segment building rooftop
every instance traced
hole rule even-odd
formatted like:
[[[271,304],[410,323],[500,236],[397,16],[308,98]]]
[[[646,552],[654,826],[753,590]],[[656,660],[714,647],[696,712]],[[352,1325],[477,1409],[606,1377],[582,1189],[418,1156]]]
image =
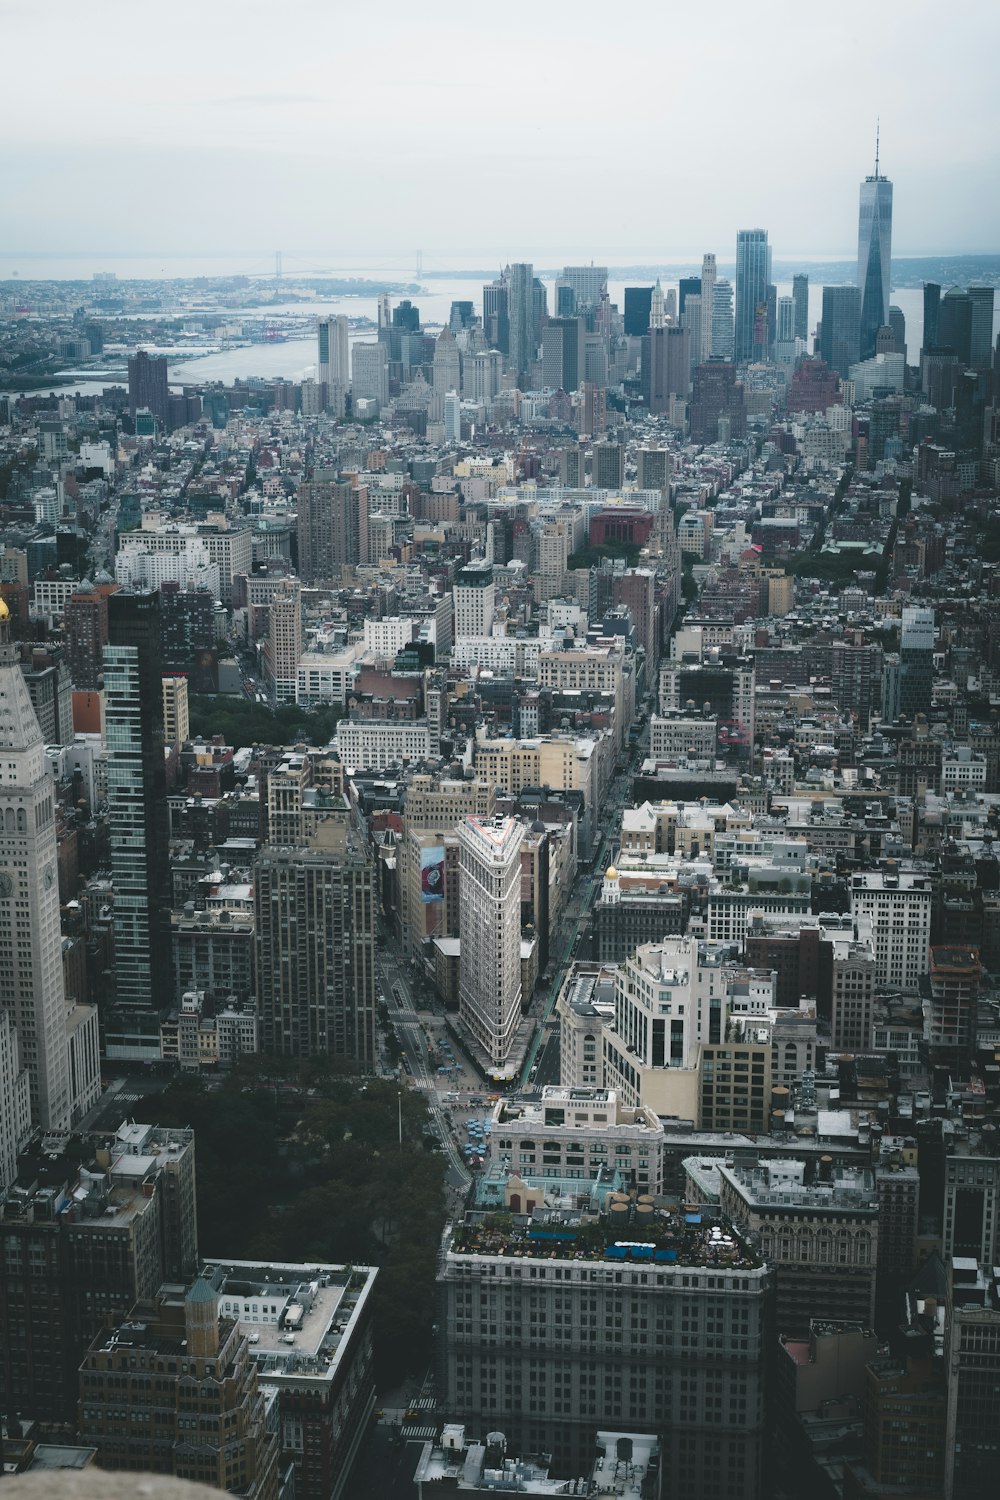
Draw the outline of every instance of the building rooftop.
[[[707,1208],[683,1213],[656,1206],[650,1196],[634,1202],[620,1194],[609,1196],[600,1215],[576,1210],[535,1209],[532,1216],[466,1213],[463,1220],[446,1229],[445,1250],[449,1257],[556,1259],[567,1261],[655,1263],[659,1271],[695,1267],[723,1270],[759,1268],[761,1262],[739,1233],[716,1213]]]
[[[372,1289],[377,1272],[374,1267],[329,1265],[261,1264],[250,1262],[209,1262],[203,1270],[203,1277],[218,1291],[221,1316],[236,1318],[251,1344],[262,1381],[300,1377],[332,1379],[338,1367],[341,1349],[348,1345],[351,1332]]]
[[[593,963],[578,963],[570,966],[563,983],[561,996],[577,1016],[598,1018],[613,1012],[614,1002],[615,967]]]
[[[413,1476],[421,1496],[426,1485],[448,1492],[477,1493],[501,1491],[538,1496],[568,1494],[568,1482],[550,1478],[546,1456],[541,1456],[541,1461],[531,1458],[509,1458],[506,1454],[506,1442],[499,1433],[488,1434],[486,1443],[466,1438],[464,1425],[446,1423],[442,1431],[440,1446],[425,1442]]]
[[[519,1132],[528,1129],[544,1133],[547,1128],[584,1127],[600,1126],[603,1131],[614,1131],[619,1127],[647,1128],[659,1135],[661,1126],[655,1112],[647,1108],[624,1108],[616,1091],[600,1088],[545,1085],[540,1098],[524,1095],[501,1098],[494,1107],[493,1115],[495,1128],[516,1128]]]
[[[728,1183],[749,1206],[763,1210],[798,1208],[806,1208],[812,1213],[849,1211],[869,1215],[878,1214],[877,1196],[872,1172],[861,1168],[831,1168],[829,1179],[807,1182],[806,1164],[802,1159],[740,1164],[719,1163],[718,1174],[723,1190]]]
[[[18,1177],[0,1206],[0,1219],[10,1222],[21,1220],[54,1220],[61,1215],[71,1215],[75,1221],[98,1224],[105,1229],[122,1229],[147,1210],[152,1200],[144,1188],[165,1167],[180,1160],[193,1141],[192,1131],[126,1122],[115,1132],[76,1136],[61,1133],[37,1137],[18,1159]]]
[[[512,1492],[528,1496],[573,1495],[594,1497],[616,1495],[621,1500],[649,1500],[655,1491],[659,1456],[657,1438],[647,1434],[599,1432],[595,1435],[597,1452],[591,1475],[568,1479],[550,1478],[548,1456],[509,1458],[504,1433],[488,1432],[484,1443],[467,1437],[462,1424],[444,1424],[439,1445],[425,1443],[413,1477],[421,1496],[425,1486],[449,1492],[472,1493]]]

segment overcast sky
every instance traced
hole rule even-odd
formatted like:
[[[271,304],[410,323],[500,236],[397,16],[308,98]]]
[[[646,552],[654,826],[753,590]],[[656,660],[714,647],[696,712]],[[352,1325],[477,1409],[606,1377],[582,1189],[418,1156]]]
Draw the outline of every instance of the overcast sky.
[[[265,0],[0,0],[3,82],[0,92],[0,244],[12,252],[206,254],[220,252],[357,257],[423,249],[425,266],[526,258],[671,259],[712,251],[731,261],[737,228],[764,225],[777,258],[855,254],[858,181],[872,169],[876,114],[882,121],[882,168],[895,183],[894,253],[1000,252],[1000,7],[995,0],[842,0],[822,7],[812,0],[626,3],[416,0]]]

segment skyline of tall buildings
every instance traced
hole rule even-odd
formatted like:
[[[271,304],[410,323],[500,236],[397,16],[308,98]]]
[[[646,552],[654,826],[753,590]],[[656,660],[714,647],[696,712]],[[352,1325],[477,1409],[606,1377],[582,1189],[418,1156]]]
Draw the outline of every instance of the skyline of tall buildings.
[[[1,397],[0,849],[0,1407],[4,1416],[61,1423],[133,1469],[167,1400],[157,1460],[251,1489],[253,1463],[225,1462],[227,1419],[240,1442],[281,1435],[283,1488],[305,1500],[333,1500],[376,1406],[367,1326],[319,1266],[220,1263],[197,1280],[193,1140],[130,1124],[97,1140],[88,1131],[175,1073],[229,1124],[272,1089],[280,1168],[227,1157],[245,1254],[303,1235],[301,1257],[323,1254],[327,1230],[389,1261],[374,1337],[424,1315],[411,1364],[422,1378],[435,1339],[434,1428],[420,1461],[431,1489],[474,1469],[528,1484],[504,1444],[552,1454],[565,1488],[599,1447],[625,1500],[649,1500],[655,1487],[702,1500],[764,1500],[841,1483],[852,1500],[921,1480],[914,1447],[949,1500],[985,1500],[1000,1367],[1000,1082],[995,1059],[1000,997],[998,500],[1000,421],[992,287],[927,286],[923,340],[910,287],[886,302],[892,207],[878,168],[862,187],[857,284],[776,283],[766,229],[740,230],[736,270],[707,250],[676,283],[608,289],[606,265],[567,264],[546,292],[531,262],[511,262],[474,297],[469,281],[319,319],[317,379],[213,384],[160,419],[118,387],[88,398]],[[320,1156],[354,1171],[343,1225],[316,1221]],[[185,1405],[192,1360],[216,1390],[193,1460]],[[418,1242],[393,1195],[416,1162],[429,1227]],[[411,1408],[409,1393],[375,1419],[375,1459]],[[495,1086],[492,1130],[461,1104]],[[119,1432],[122,1382],[136,1382],[130,1432]],[[638,1480],[635,1452],[656,1449],[660,1469]],[[256,1364],[272,1380],[265,1410],[253,1394]],[[102,1060],[116,1087],[95,1110]],[[352,1341],[367,1365],[336,1365]],[[277,1500],[271,1459],[260,1500]],[[87,288],[66,321],[89,317]]]

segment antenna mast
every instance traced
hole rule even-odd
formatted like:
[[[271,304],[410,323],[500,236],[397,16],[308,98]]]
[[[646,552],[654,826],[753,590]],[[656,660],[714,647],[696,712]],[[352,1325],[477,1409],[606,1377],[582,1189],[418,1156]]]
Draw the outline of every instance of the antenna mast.
[[[875,177],[877,181],[879,177],[879,164],[880,142],[880,120],[877,116],[876,138]]]

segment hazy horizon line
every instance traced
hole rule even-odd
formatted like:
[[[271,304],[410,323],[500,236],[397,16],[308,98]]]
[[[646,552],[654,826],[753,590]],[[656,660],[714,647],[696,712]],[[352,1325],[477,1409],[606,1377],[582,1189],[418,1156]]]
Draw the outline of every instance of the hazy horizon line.
[[[165,249],[148,250],[96,249],[68,250],[60,249],[0,248],[0,260],[24,258],[68,260],[90,258],[119,259],[255,259],[259,256],[273,260],[276,251],[272,248],[216,250]],[[571,260],[562,255],[562,264],[606,263],[610,267],[614,264],[700,263],[704,252],[664,252],[646,253],[634,250],[630,252],[586,252],[586,260]],[[971,248],[893,251],[892,260],[1000,256],[1000,249]],[[386,251],[331,252],[322,250],[291,251],[281,251],[283,257],[297,259],[324,257],[347,264],[381,258]],[[775,245],[771,245],[772,254],[779,262],[795,260],[818,261],[856,261],[856,252],[846,249],[825,252],[788,250],[777,254]],[[458,252],[471,258],[468,266],[440,267],[450,274],[461,269],[480,270],[484,268],[470,263],[473,257],[496,259],[498,266],[517,258],[507,253],[498,257],[487,249]],[[415,249],[402,265],[409,265],[418,253],[434,261],[436,252]],[[432,263],[422,267],[424,275],[436,270]],[[558,252],[543,251],[535,254],[554,258]],[[441,259],[457,259],[454,254],[446,256],[442,251]],[[290,269],[284,275],[296,274]]]

